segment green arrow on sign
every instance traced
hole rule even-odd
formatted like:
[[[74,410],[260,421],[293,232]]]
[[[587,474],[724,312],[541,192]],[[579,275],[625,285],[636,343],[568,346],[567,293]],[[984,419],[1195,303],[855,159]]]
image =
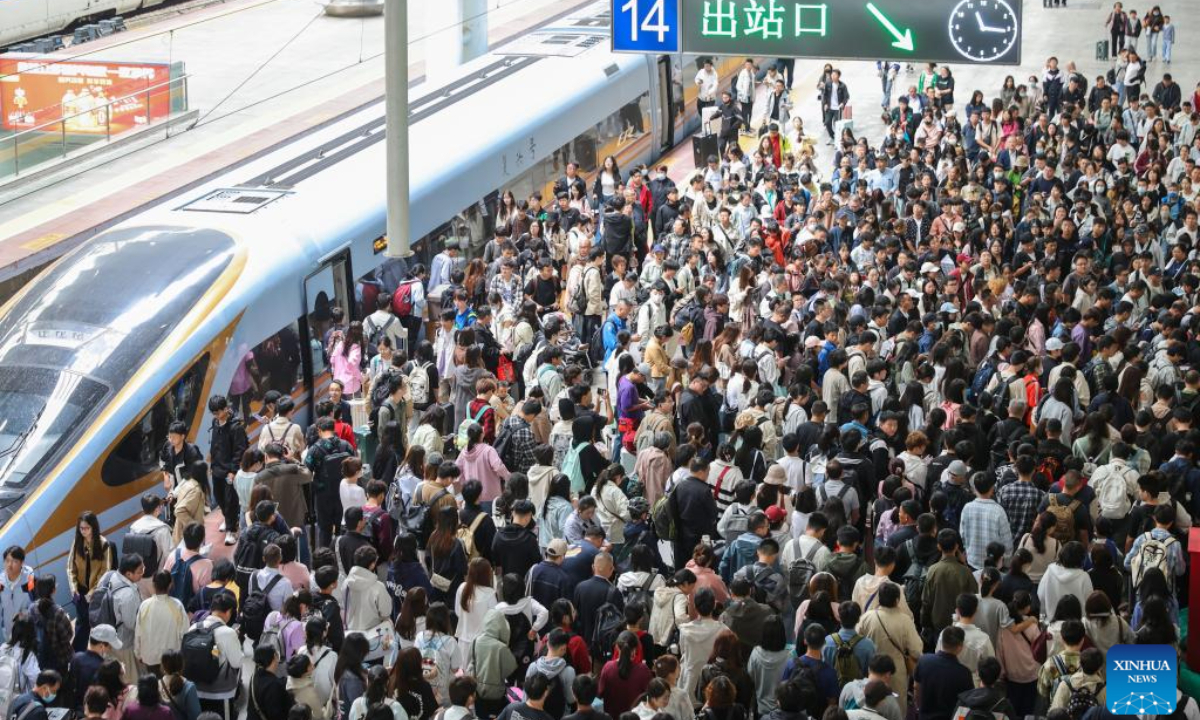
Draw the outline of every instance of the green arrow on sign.
[[[913,52],[915,49],[911,29],[906,29],[902,32],[896,25],[885,16],[883,12],[876,7],[874,3],[869,2],[865,5],[868,10],[891,35],[895,38],[895,42],[891,43],[893,47],[908,52]]]

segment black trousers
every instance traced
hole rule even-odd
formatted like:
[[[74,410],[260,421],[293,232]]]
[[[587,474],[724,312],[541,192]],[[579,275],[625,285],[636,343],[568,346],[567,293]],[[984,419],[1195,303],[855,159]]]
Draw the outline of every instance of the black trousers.
[[[237,532],[239,528],[240,508],[240,502],[236,491],[232,484],[232,479],[220,477],[214,472],[211,483],[213,488],[215,499],[223,514],[227,532]]]
[[[335,488],[332,492],[327,491],[315,495],[315,505],[317,528],[317,541],[318,547],[332,547],[335,530],[341,523],[343,511],[339,494]]]

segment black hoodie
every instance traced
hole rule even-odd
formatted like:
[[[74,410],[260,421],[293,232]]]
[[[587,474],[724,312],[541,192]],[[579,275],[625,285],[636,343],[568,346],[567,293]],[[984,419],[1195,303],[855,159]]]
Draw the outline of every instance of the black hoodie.
[[[529,570],[540,562],[542,558],[537,536],[530,528],[511,522],[496,531],[491,548],[492,563],[501,568],[504,574],[515,573],[521,578],[525,578]]]
[[[958,705],[973,709],[978,709],[990,713],[1002,713],[1010,719],[1014,719],[1016,712],[1005,693],[995,687],[980,687],[961,693],[958,697]]]

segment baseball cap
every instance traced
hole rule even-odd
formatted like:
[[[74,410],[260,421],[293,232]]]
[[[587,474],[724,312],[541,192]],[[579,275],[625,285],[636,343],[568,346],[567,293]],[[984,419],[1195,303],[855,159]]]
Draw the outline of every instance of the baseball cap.
[[[636,367],[636,371],[640,374],[646,377],[650,377],[651,373],[651,367],[649,363],[643,362]]]
[[[1157,266],[1152,266],[1148,271],[1147,275],[1154,276],[1162,276],[1162,270]]]
[[[965,477],[969,472],[968,466],[962,460],[956,460],[951,462],[947,470],[951,475],[959,477]]]
[[[955,232],[964,232],[966,228],[965,223],[961,222],[956,222],[951,229]]]
[[[561,537],[550,541],[545,551],[546,558],[556,559],[565,557],[568,549],[567,543]]]
[[[957,307],[953,303],[949,302],[945,302],[940,306],[939,311],[943,313],[949,313],[947,314],[957,315],[959,311]]]
[[[931,272],[939,272],[940,270],[939,266],[931,262],[925,262],[921,267],[920,274],[925,274]]]
[[[1064,345],[1062,341],[1058,338],[1051,338],[1045,342],[1045,349],[1048,351],[1059,351],[1063,349]]]
[[[805,348],[813,348],[817,347],[822,344],[822,340],[818,336],[810,336],[805,339],[804,344]]]
[[[90,632],[90,638],[92,642],[103,643],[110,645],[113,650],[120,650],[124,647],[113,625],[102,624],[93,627]]]
[[[782,522],[786,517],[786,511],[782,508],[776,505],[771,505],[764,511],[768,521],[772,524],[776,524]]]
[[[663,245],[657,244],[652,247],[652,253],[665,253],[665,249]]]

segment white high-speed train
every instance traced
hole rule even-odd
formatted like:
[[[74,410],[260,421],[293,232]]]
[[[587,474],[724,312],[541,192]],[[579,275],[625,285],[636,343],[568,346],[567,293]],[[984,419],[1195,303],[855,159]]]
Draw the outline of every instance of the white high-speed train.
[[[268,388],[288,393],[303,410],[323,394],[329,375],[319,345],[332,305],[341,306],[351,319],[362,315],[354,290],[369,273],[384,276],[385,186],[384,104],[380,98],[112,226],[54,263],[0,308],[0,548],[19,543],[36,567],[62,574],[78,516],[87,509],[99,514],[104,533],[119,534],[139,513],[139,495],[162,487],[156,458],[171,420],[186,421],[191,439],[207,451],[210,425],[205,399],[251,377],[254,386],[236,400],[243,409]],[[411,232],[429,256],[448,233],[472,242],[487,238],[498,192],[509,188],[520,198],[560,177],[567,159],[577,159],[589,173],[610,153],[625,167],[654,159],[696,126],[694,57],[614,55],[608,51],[608,2],[600,2],[527,34],[461,68],[451,80],[411,88]],[[724,84],[740,66],[740,57],[719,62]]]

